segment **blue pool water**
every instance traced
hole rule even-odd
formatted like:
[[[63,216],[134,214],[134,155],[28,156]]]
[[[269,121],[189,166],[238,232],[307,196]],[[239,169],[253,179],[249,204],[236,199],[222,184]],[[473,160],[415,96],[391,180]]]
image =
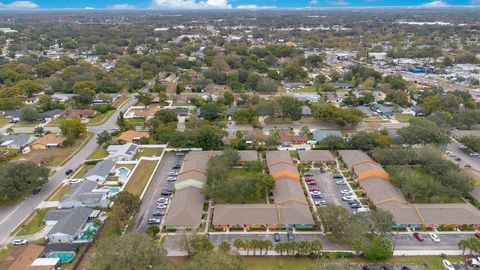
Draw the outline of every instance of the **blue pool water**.
[[[118,187],[108,187],[110,188],[106,188],[108,189],[110,194],[115,194],[119,192],[120,190],[120,188]]]
[[[58,258],[60,259],[60,263],[64,264],[65,263],[71,262],[74,258],[75,256],[75,252],[50,252],[52,253],[48,253],[47,257],[50,258]]]
[[[119,178],[120,177],[125,178],[128,174],[129,173],[129,169],[122,167],[118,169]]]
[[[97,228],[91,223],[90,223],[86,225],[83,231],[86,232],[86,231],[93,232],[93,234],[94,236],[97,232]],[[81,236],[81,240],[89,240],[89,236],[90,238],[93,237],[86,233],[82,233]],[[92,239],[90,239],[90,240],[94,240]]]

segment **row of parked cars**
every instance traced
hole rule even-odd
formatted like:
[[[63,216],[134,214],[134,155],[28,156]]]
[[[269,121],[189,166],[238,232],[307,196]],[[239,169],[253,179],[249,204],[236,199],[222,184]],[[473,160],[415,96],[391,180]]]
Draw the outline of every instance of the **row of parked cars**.
[[[321,206],[326,205],[326,202],[319,188],[315,187],[317,186],[316,179],[313,177],[314,175],[310,173],[306,173],[304,174],[305,178],[305,181],[309,187],[309,192],[312,199],[316,207],[317,206]]]
[[[148,225],[149,224],[160,224],[161,222],[161,218],[165,215],[165,211],[170,201],[170,197],[173,193],[173,189],[171,188],[165,188],[160,193],[161,197],[157,199],[156,206],[156,210],[152,213],[152,217],[147,220]],[[181,164],[176,164],[176,165],[172,167],[172,170],[167,177],[167,182],[175,182],[177,179],[178,174],[177,170],[181,169]]]

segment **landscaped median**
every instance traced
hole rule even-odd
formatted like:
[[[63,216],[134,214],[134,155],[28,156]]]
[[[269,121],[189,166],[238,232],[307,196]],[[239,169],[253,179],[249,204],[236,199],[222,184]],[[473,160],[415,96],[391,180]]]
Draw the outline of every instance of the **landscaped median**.
[[[160,161],[158,160],[152,160],[142,159],[136,167],[126,186],[124,190],[136,196],[140,196],[149,180],[151,176],[154,172],[157,165]]]

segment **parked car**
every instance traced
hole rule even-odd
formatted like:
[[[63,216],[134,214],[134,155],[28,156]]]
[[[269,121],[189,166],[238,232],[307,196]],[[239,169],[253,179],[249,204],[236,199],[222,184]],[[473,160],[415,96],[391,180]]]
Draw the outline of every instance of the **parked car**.
[[[160,209],[165,209],[167,206],[167,204],[157,204],[157,208]]]
[[[157,202],[157,203],[162,204],[168,204],[169,200],[169,199],[165,197],[162,197],[158,199]]]
[[[152,218],[151,218],[147,220],[147,223],[150,224],[158,224],[162,221],[160,219]]]
[[[424,237],[418,232],[414,232],[413,235],[418,241],[424,241]]]
[[[177,151],[176,156],[185,156],[185,153],[183,152],[178,152]]]
[[[287,239],[290,241],[295,239],[294,235],[292,231],[288,230],[287,233]]]
[[[168,189],[164,189],[161,193],[162,196],[170,196],[173,192],[172,190]]]
[[[455,268],[452,264],[452,263],[445,259],[441,261],[443,262],[442,263],[445,269],[450,270],[455,270]]]
[[[305,173],[304,176],[307,177],[313,177],[313,174],[311,173]]]
[[[341,194],[345,194],[350,193],[352,192],[348,189],[344,189],[340,191]]]
[[[361,204],[355,203],[353,204],[352,204],[349,206],[353,209],[358,209],[362,207]]]
[[[314,203],[316,206],[326,205],[326,201],[324,200],[315,200]]]
[[[173,167],[171,168],[175,170],[182,168],[181,167],[181,166],[182,165],[178,164]]]
[[[351,205],[354,204],[360,204],[360,203],[357,199],[354,199],[346,201],[349,202],[347,203]]]
[[[38,194],[41,190],[43,188],[40,187],[36,187],[38,188],[33,189],[32,193],[33,195]]]
[[[470,258],[465,261],[467,265],[469,265],[471,267],[476,268],[480,268],[480,261],[476,258]]]
[[[317,188],[314,188],[310,187],[309,190],[310,192],[321,191]]]
[[[459,157],[457,157],[456,156],[455,161],[461,161],[461,158]]]
[[[152,213],[152,216],[164,216],[165,213],[161,211],[156,211]]]
[[[473,157],[478,157],[479,155],[479,153],[477,152],[471,152],[469,155]]]
[[[343,196],[342,199],[344,201],[348,201],[353,200],[356,198],[352,196]]]
[[[316,186],[316,183],[314,182],[307,182],[307,185],[312,186]]]
[[[315,181],[315,179],[311,177],[307,177],[306,179],[305,177],[305,181]]]
[[[71,169],[69,169],[65,171],[65,175],[67,176],[71,174],[72,172],[73,174],[73,170]]]
[[[25,245],[29,242],[27,240],[23,239],[14,239],[12,242],[13,245]]]
[[[279,233],[275,233],[274,236],[274,241],[276,242],[280,242],[281,238],[280,239],[280,234]]]
[[[79,183],[81,181],[78,179],[70,179],[69,182],[68,180],[69,184],[73,184],[71,185]]]
[[[440,242],[440,239],[437,234],[430,232],[432,233],[429,233],[430,238],[435,242],[438,243]]]
[[[480,238],[480,232],[476,232],[474,235],[479,238]]]
[[[167,181],[175,181],[178,179],[174,176],[169,176],[168,178],[167,176]]]
[[[339,180],[335,182],[337,185],[342,185],[346,183],[343,181],[343,180]]]
[[[178,173],[174,171],[170,171],[172,172],[169,172],[169,176],[177,176],[178,174]]]
[[[338,179],[343,179],[343,176],[339,173],[334,173],[333,176],[333,178]]]
[[[313,180],[305,180],[306,183],[313,183],[311,182],[315,183],[317,181]]]

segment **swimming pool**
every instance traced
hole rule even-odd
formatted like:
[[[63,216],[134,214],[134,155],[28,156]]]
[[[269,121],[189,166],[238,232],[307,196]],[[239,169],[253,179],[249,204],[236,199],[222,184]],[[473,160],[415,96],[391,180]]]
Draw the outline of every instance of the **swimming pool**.
[[[83,230],[83,231],[80,238],[82,239],[80,240],[93,240],[93,236],[97,233],[97,228],[92,224],[94,223],[90,223],[88,224],[87,224]]]
[[[124,167],[120,167],[122,168],[118,168],[118,176],[121,178],[125,178],[128,174],[130,171],[130,170]]]
[[[120,188],[118,187],[109,187],[104,189],[108,189],[109,190],[109,194],[115,194],[119,192],[120,192]]]
[[[47,254],[48,259],[49,258],[58,258],[60,259],[60,263],[62,263],[62,264],[71,262],[74,258],[76,254],[74,253],[76,252],[51,252]]]

